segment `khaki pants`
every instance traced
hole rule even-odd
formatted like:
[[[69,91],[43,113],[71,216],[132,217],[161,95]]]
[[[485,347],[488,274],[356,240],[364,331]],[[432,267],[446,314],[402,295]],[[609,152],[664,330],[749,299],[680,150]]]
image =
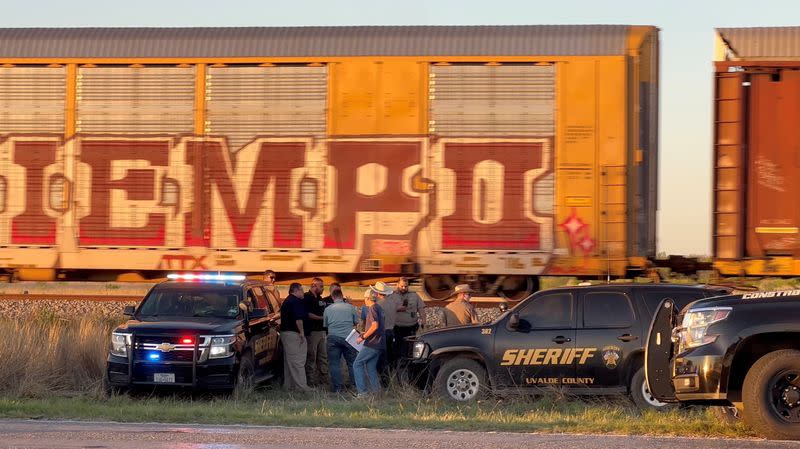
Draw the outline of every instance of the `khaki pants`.
[[[312,331],[307,338],[308,342],[307,349],[307,356],[305,364],[306,376],[310,385],[319,385],[328,383],[328,367],[327,350],[326,333],[323,331]]]
[[[281,333],[281,339],[283,344],[284,358],[284,388],[289,389],[294,389],[302,391],[310,391],[306,378],[305,365],[307,350],[307,339],[301,343],[301,335],[297,332],[289,331],[285,331]]]

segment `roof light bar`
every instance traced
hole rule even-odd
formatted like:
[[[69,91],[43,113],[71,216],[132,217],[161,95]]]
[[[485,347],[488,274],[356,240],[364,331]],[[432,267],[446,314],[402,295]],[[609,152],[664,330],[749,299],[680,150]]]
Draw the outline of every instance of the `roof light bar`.
[[[223,274],[196,274],[188,273],[182,274],[172,273],[167,275],[167,278],[171,280],[196,281],[240,281],[245,280],[245,275]]]

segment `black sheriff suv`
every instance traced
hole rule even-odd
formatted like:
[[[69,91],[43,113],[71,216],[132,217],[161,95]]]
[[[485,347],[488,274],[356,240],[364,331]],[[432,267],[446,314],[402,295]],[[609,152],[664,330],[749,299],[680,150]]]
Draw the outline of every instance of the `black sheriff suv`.
[[[157,284],[151,289],[137,307],[127,306],[124,313],[130,319],[113,331],[107,362],[107,384],[110,389],[122,389],[140,386],[165,386],[231,390],[238,386],[249,386],[267,379],[280,372],[279,327],[279,306],[264,290],[264,284],[258,281],[250,281],[239,275],[191,274],[171,274],[168,281]]]
[[[553,388],[572,394],[600,395],[605,394],[629,394],[637,406],[644,408],[657,408],[666,406],[649,395],[644,378],[644,343],[652,317],[662,300],[669,298],[679,305],[730,291],[708,286],[654,284],[609,284],[550,289],[535,293],[488,324],[463,326],[434,330],[419,335],[413,342],[409,362],[410,374],[417,384],[453,401],[471,401],[489,392],[499,394],[539,394]]]
[[[732,422],[742,417],[761,436],[777,439],[800,439],[800,290],[752,292],[700,300],[684,306],[667,299],[660,305],[651,325],[646,349],[647,379],[652,395],[661,401],[711,405],[723,417]]]

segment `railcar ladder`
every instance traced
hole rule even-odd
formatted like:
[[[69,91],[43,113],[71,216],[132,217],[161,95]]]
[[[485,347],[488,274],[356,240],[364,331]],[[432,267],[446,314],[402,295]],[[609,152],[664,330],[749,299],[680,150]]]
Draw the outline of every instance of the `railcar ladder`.
[[[612,271],[612,266],[616,262],[627,263],[626,250],[626,236],[627,216],[626,179],[627,173],[625,165],[602,165],[601,169],[599,222],[602,228],[598,233],[600,256],[606,260],[606,277],[610,278]]]
[[[713,256],[718,259],[738,259],[744,255],[744,218],[743,214],[745,175],[746,128],[747,98],[750,78],[743,72],[716,73],[715,123],[714,138],[714,175]]]

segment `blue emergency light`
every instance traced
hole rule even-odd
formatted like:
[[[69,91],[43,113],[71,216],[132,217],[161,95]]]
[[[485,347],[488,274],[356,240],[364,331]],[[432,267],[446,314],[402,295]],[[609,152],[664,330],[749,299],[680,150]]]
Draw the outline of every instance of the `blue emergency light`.
[[[156,353],[150,353],[148,356],[149,360],[154,361],[156,361],[160,359],[160,355]]]
[[[205,274],[207,273],[199,274],[188,273],[182,274],[173,273],[167,275],[167,278],[171,280],[194,281],[241,281],[245,279],[245,275],[227,274]]]

